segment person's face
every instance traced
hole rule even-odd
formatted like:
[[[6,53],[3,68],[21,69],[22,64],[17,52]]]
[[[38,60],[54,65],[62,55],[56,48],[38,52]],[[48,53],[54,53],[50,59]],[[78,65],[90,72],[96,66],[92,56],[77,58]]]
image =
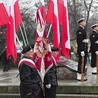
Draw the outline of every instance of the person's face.
[[[25,53],[25,56],[29,58],[32,58],[33,56],[34,50],[32,48],[31,50]]]
[[[98,26],[97,26],[92,29],[97,32],[98,32]]]
[[[85,26],[86,26],[86,21],[85,20],[81,22],[80,25]]]
[[[98,31],[98,26],[96,26],[96,31]]]
[[[58,53],[58,51],[52,51],[52,53],[53,57],[57,57]]]

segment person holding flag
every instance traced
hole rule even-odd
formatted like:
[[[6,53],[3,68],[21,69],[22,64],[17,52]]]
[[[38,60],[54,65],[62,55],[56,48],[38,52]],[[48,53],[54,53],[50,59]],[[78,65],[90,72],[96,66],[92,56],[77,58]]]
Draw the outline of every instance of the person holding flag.
[[[55,58],[57,57],[59,49],[56,47],[51,47],[46,55],[44,59],[45,65],[45,72],[44,83],[45,97],[46,98],[56,98],[56,94],[57,80],[57,75],[56,66],[56,62]],[[48,43],[49,47],[50,47],[50,46]],[[52,53],[51,51],[52,49]]]
[[[33,59],[36,65],[36,66],[40,73],[43,84],[44,90],[45,98],[56,98],[56,92],[57,80],[56,71],[56,67],[55,58],[54,60],[52,54],[50,44],[48,40],[48,34],[46,32],[46,22],[44,18],[45,14],[43,9],[42,11],[42,7],[39,7],[39,10],[38,8],[36,16],[37,20],[37,30],[36,28],[37,34],[35,35],[37,35],[35,44],[34,48],[34,52]]]
[[[38,71],[35,65],[35,64],[32,59],[33,53],[33,51],[34,45],[28,45],[24,47],[22,51],[23,57],[19,63],[18,68],[19,68],[20,78],[20,92],[21,98],[44,98],[43,92],[40,84],[41,83],[41,79]]]

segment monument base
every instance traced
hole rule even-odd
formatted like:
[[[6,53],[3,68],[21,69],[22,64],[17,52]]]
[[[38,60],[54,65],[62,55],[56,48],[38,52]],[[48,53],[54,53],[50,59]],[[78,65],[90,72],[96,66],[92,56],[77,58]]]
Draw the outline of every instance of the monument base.
[[[76,81],[77,75],[77,69],[78,63],[72,60],[68,59],[66,59],[62,56],[61,56],[59,61],[57,65],[57,78],[61,80],[67,80],[65,79],[70,80],[74,80],[75,79]]]

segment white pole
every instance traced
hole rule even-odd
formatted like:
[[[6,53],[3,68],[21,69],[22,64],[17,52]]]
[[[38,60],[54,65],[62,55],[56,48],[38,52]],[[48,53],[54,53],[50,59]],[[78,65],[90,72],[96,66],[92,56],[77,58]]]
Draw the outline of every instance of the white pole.
[[[20,42],[18,37],[16,33],[14,34],[16,34],[16,38],[18,42],[21,47],[21,51],[23,49]]]
[[[21,26],[19,26],[23,39],[25,45],[26,47],[26,42],[23,34]]]
[[[27,36],[25,27],[23,21],[22,23],[23,27],[26,40],[27,44],[29,44]]]
[[[51,24],[48,31],[47,37],[48,39],[52,26],[52,24]]]

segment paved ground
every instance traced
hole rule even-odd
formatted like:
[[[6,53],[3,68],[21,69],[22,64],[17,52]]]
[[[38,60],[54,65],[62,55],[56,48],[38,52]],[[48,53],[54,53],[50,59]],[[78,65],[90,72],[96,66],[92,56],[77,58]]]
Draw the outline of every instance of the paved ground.
[[[81,85],[86,86],[94,86],[98,85],[98,75],[92,75],[91,70],[90,64],[89,66],[88,64],[87,76],[85,77],[89,80],[83,82],[75,80],[69,80],[59,81],[59,85],[75,85],[76,86],[80,85],[83,86]]]
[[[12,69],[7,72],[2,72],[2,68],[0,71],[0,86],[5,85],[19,85],[19,77],[15,77],[17,76],[19,72],[18,73],[18,69]]]
[[[20,81],[19,82],[19,77],[15,77],[17,76],[19,72],[18,73],[18,69],[12,69],[8,71],[10,72],[2,72],[2,68],[0,71],[0,86],[7,85],[15,85],[15,86],[19,85]],[[70,80],[58,81],[59,85],[76,85],[76,86],[80,85],[83,86],[81,85],[92,86],[93,85],[94,86],[98,85],[98,75],[92,75],[91,72],[91,68],[88,64],[89,68],[88,66],[87,76],[88,80],[84,82],[80,82],[76,80]]]

